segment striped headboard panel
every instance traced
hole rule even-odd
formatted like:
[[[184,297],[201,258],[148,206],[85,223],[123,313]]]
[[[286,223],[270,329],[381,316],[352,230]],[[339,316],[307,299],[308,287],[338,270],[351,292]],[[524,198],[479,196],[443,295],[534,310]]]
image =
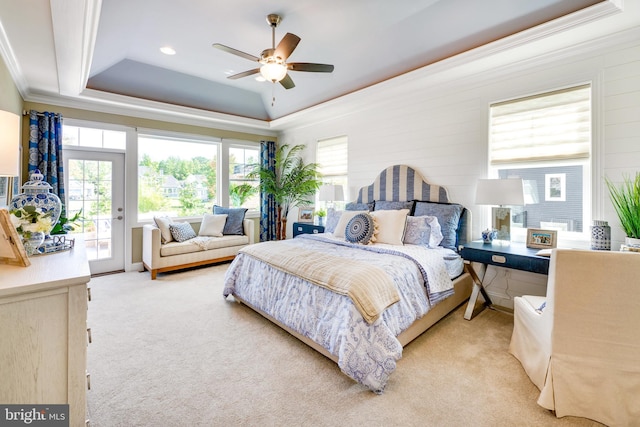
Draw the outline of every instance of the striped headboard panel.
[[[375,200],[394,201],[403,201],[418,200],[435,202],[448,203],[449,199],[446,188],[427,183],[419,173],[414,169],[405,165],[394,165],[382,171],[372,184],[360,189],[357,198],[357,203],[367,203]]]

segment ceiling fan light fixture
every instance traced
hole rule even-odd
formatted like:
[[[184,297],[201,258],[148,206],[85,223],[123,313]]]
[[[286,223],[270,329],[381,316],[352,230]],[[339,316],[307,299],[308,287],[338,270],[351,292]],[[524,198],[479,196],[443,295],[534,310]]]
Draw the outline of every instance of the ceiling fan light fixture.
[[[266,63],[260,67],[260,74],[267,80],[275,83],[281,81],[287,74],[287,68],[285,65],[275,62]]]

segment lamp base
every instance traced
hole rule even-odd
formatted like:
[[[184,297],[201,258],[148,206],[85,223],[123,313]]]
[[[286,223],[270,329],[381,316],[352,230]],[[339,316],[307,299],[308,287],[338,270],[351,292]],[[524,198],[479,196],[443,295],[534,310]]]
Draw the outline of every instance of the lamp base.
[[[492,207],[492,226],[497,232],[496,240],[510,241],[511,210],[510,208],[500,207]]]

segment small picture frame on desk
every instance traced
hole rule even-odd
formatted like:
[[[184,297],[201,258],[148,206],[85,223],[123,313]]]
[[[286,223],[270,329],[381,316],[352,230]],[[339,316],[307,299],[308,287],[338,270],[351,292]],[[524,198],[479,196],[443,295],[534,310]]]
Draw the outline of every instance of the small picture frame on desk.
[[[298,210],[298,222],[305,223],[313,223],[314,221],[314,207],[310,206],[300,206]]]
[[[527,236],[526,245],[528,248],[549,249],[556,248],[557,244],[557,230],[550,230],[527,228]]]

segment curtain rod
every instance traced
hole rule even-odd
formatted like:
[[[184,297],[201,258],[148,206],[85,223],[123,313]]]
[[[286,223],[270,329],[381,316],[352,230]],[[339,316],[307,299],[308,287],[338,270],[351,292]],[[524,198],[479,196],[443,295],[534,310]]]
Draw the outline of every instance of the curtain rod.
[[[27,110],[23,110],[22,113],[23,116],[29,116],[30,114]],[[39,112],[38,111],[37,116],[42,117],[44,116],[44,114]]]

